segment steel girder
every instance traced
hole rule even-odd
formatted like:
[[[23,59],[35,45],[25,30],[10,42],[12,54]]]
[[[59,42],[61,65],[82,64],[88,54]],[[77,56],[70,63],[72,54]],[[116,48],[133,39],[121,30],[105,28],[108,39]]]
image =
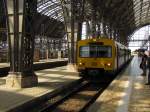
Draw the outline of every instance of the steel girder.
[[[7,21],[6,17],[7,13],[6,15],[6,9],[5,11],[6,7],[5,0],[1,0],[0,3],[0,7],[1,5],[0,10],[0,41],[6,41],[7,39]]]
[[[82,28],[83,15],[84,5],[83,5],[85,1],[86,0],[61,0],[61,4],[62,6],[64,19],[65,27],[66,33],[67,31],[68,46],[69,52],[68,50],[69,58],[69,63],[73,64],[76,63],[76,45],[77,47],[76,43],[79,39],[80,40]]]
[[[37,9],[37,10],[41,15],[41,20],[37,20],[39,21],[36,23],[44,24],[47,28],[45,30],[45,35],[51,38],[55,37],[58,38],[62,38],[65,34],[65,30],[63,20],[64,22],[64,18],[62,13],[63,11],[62,9],[60,0],[38,0]],[[51,26],[56,26],[56,25],[58,26],[54,28],[54,27]],[[37,26],[39,27],[41,26],[39,25]],[[37,27],[35,28],[38,29]]]
[[[52,37],[58,38],[62,38],[64,36],[65,32],[64,23],[60,22],[62,21],[57,21],[56,19],[50,18],[44,15],[42,15],[38,13],[36,17],[36,18],[40,18],[37,20],[36,19],[36,24],[34,26],[36,33],[36,35],[40,35],[41,33],[41,26],[43,23],[44,27],[44,35],[50,38],[54,38]],[[54,26],[58,25],[57,26],[57,27]]]
[[[100,32],[102,29],[99,28],[97,31],[94,30],[95,28],[93,27],[100,25],[101,21],[102,22],[106,25],[104,25],[104,30],[106,30],[107,35],[111,36],[112,34],[115,40],[115,34],[112,33],[118,33],[117,35],[124,36],[128,36],[132,34],[136,29],[144,25],[145,25],[149,24],[150,16],[150,1],[148,0],[116,0],[118,1],[110,0],[100,0],[102,1],[96,0],[89,0],[84,3],[84,9],[80,8],[81,4],[79,2],[81,1],[78,1],[74,3],[76,6],[78,10],[75,9],[76,14],[75,17],[78,22],[78,20],[87,21],[93,21],[92,23],[93,28],[93,32]],[[67,23],[70,24],[66,21],[70,21],[67,17],[72,13],[70,9],[71,9],[70,4],[71,4],[70,0],[38,0],[38,7],[42,14],[46,14],[51,17],[57,20],[58,19],[63,20],[64,17],[65,19],[64,23],[68,27]],[[79,26],[79,28],[76,29],[80,29],[79,31],[80,33],[82,21]],[[51,24],[46,27],[48,33],[48,29],[50,28]],[[81,17],[78,16],[82,14],[79,14],[84,10]],[[78,37],[82,34],[78,33]],[[103,21],[101,20],[103,17]],[[55,30],[53,29],[53,31],[57,31]],[[126,39],[124,40],[128,40],[130,39]],[[64,4],[61,3],[65,2],[64,3]],[[59,37],[59,32],[58,35]]]
[[[108,34],[106,35],[115,35],[114,32],[121,36],[122,36],[122,34],[126,36],[126,38],[130,37],[131,34],[138,28],[144,25],[146,25],[150,23],[149,21],[150,19],[150,1],[148,0],[106,0],[87,0],[84,4],[84,13],[83,15],[84,21],[93,21],[92,23],[93,29],[92,33],[96,32],[94,27],[102,22],[103,23],[107,26],[109,26],[108,29],[104,26],[104,30],[106,29]],[[42,11],[46,13],[47,12],[53,7],[55,7],[59,6],[60,2],[62,3],[64,1],[64,4],[61,4],[62,6],[70,7],[69,5],[67,6],[67,4],[71,3],[71,0],[53,0],[54,4],[50,6],[44,7],[46,8]],[[39,4],[47,3],[48,5],[49,0],[39,0]],[[65,15],[59,10],[63,17],[65,18],[69,15]],[[61,9],[64,11],[67,9]],[[71,13],[69,10],[68,14]],[[76,11],[78,11],[82,8],[78,8],[80,9]],[[53,15],[56,13],[54,12],[52,15]],[[100,20],[103,19],[103,21]],[[117,31],[117,32],[115,31],[116,29]],[[110,29],[111,27],[111,31]]]
[[[33,69],[33,62],[34,44],[34,38],[35,34],[33,26],[34,26],[35,16],[37,12],[36,10],[37,8],[37,1],[35,0],[30,1],[30,0],[8,0],[6,1],[7,5],[8,19],[9,36],[9,40],[10,62],[10,71],[17,74],[19,73],[24,76],[29,76],[32,74],[34,74]]]
[[[150,23],[149,21],[150,15],[150,1],[148,0],[116,0],[118,1],[110,0],[104,0],[98,1],[100,0],[95,0],[95,4],[97,4],[97,7],[96,5],[95,10],[97,10],[97,17],[98,19],[102,19],[104,20],[101,22],[105,22],[105,24],[111,27],[111,32],[114,33],[114,30],[117,29],[117,33],[121,36],[119,37],[126,36],[127,39],[124,39],[125,42],[129,41],[129,39],[128,39],[133,32],[138,28],[142,26],[146,25]],[[90,4],[91,6],[93,1],[93,0],[88,0]],[[100,16],[100,18],[98,16],[99,14]],[[91,7],[92,6],[88,7],[91,8]],[[92,13],[91,16],[92,18]]]

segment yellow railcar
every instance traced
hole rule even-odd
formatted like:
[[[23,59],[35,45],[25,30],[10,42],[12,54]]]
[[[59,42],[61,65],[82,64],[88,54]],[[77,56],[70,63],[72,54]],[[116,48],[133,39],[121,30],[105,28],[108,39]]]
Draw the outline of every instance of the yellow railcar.
[[[121,44],[113,40],[105,38],[97,39],[93,38],[95,39],[90,39],[82,40],[78,41],[78,46],[77,59],[77,63],[78,71],[79,71],[81,75],[95,74],[104,73],[114,73],[130,59],[130,51],[128,48]]]

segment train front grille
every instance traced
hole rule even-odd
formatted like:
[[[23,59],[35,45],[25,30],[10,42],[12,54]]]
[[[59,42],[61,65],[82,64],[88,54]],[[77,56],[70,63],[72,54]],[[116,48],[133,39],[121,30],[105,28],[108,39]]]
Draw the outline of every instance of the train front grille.
[[[93,62],[92,61],[91,66],[97,66],[98,65],[97,62]]]

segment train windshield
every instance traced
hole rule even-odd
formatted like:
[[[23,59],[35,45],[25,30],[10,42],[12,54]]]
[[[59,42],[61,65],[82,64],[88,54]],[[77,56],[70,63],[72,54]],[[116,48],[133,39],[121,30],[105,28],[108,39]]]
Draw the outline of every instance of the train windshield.
[[[80,57],[88,57],[86,58],[90,57],[103,58],[111,58],[112,56],[112,47],[110,46],[105,46],[95,45],[92,45],[88,46],[81,46],[80,49]]]

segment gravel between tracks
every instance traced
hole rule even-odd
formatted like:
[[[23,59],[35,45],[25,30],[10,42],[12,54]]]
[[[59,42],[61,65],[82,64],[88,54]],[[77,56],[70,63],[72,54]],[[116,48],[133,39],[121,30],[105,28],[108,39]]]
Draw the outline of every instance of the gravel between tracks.
[[[102,87],[95,87],[92,85],[88,86],[90,87],[85,88],[80,92],[78,92],[78,93],[74,95],[70,98],[64,102],[62,103],[64,104],[59,105],[56,109],[51,111],[52,112],[78,112],[84,108],[87,104],[98,92],[98,91],[102,89]]]

